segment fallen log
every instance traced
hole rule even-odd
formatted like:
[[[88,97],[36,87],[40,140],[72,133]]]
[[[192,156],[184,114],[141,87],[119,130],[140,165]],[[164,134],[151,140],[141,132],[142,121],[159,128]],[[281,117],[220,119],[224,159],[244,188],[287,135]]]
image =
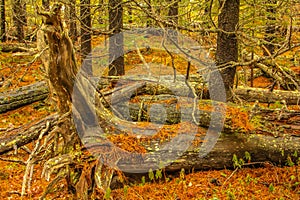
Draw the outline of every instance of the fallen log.
[[[177,97],[173,95],[163,95],[149,96],[137,96],[128,102],[119,102],[116,104],[112,105],[114,109],[122,119],[129,121],[140,122],[150,122],[158,124],[169,124],[167,125],[177,124],[183,122],[188,122],[195,123],[199,126],[204,127],[211,127],[215,126],[211,122],[214,114],[219,112],[212,111],[220,108],[226,105],[219,103],[214,103],[210,100],[198,100],[194,101],[194,99],[186,97]],[[273,133],[284,134],[284,131],[277,131],[274,129],[274,125],[284,127],[292,134],[295,132],[299,132],[300,128],[298,121],[300,118],[300,111],[288,110],[282,105],[282,109],[271,109],[256,107],[252,108],[248,107],[244,107],[242,110],[237,107],[227,105],[227,113],[219,113],[221,115],[226,115],[224,122],[225,124],[226,133],[235,132],[238,127],[240,132],[250,132],[253,123],[259,123],[263,126],[259,129],[266,130],[263,132],[273,135]],[[218,118],[214,118],[215,122],[219,121]]]
[[[41,81],[27,86],[22,87],[14,91],[8,92],[0,93],[0,113],[2,113],[37,101],[42,100],[48,97],[48,93],[49,91],[47,83],[45,81]],[[265,89],[245,87],[240,86],[234,90],[235,93],[239,98],[249,102],[253,102],[258,101],[261,103],[272,103],[279,102],[284,99],[288,105],[298,105],[300,102],[300,93],[296,91],[292,91],[274,90],[271,92]],[[139,87],[133,89],[121,86],[123,89],[116,88],[110,91],[103,92],[105,96],[114,95],[115,103],[118,103],[115,101],[121,101],[125,99],[128,99],[132,96],[142,94],[155,95],[166,94],[182,96],[189,96],[186,89],[182,89],[179,87],[175,87],[171,85],[166,85],[167,81],[164,82],[164,85],[160,85],[153,81],[151,82],[141,82]],[[209,99],[209,93],[208,89],[204,88],[199,84],[196,83],[196,78],[192,78],[192,84],[194,85],[195,89],[197,95],[202,97],[202,99]],[[107,86],[108,80],[104,79],[99,81],[98,86],[100,89]],[[139,79],[134,80],[129,81],[139,81]],[[171,83],[174,85],[177,83]],[[170,78],[170,83],[172,82]],[[119,92],[115,92],[119,90]]]
[[[36,48],[36,45],[32,43],[3,43],[1,44],[0,45],[0,50],[3,52],[10,52],[14,53],[19,52],[26,52],[31,50],[29,49]]]
[[[217,130],[221,125],[207,129],[205,134],[198,129],[192,126],[196,133],[187,127],[181,128],[173,125],[164,131],[165,137],[163,141],[158,135],[164,127],[155,123],[139,123],[117,117],[104,106],[100,103],[103,95],[96,96],[96,108],[90,98],[86,100],[87,106],[94,107],[95,113],[100,121],[102,128],[102,132],[97,128],[86,128],[82,143],[85,144],[87,149],[95,155],[100,156],[104,163],[129,173],[144,173],[151,169],[157,169],[164,165],[167,171],[176,171],[182,168],[189,169],[218,169],[226,167],[233,167],[232,159],[234,155],[240,158],[244,158],[246,150],[250,154],[251,162],[270,162],[283,165],[291,155],[297,155],[300,148],[300,125],[298,122],[300,117],[300,113],[296,111],[289,111],[284,109],[274,110],[263,109],[255,107],[250,111],[249,116],[241,109],[227,105],[228,115],[225,116],[225,127],[222,132]],[[125,152],[117,146],[127,142],[131,148],[135,145],[142,146],[146,149],[146,153],[137,154]],[[121,134],[120,140],[116,140],[115,146],[104,140],[103,133],[119,136]],[[84,76],[77,85],[79,91],[83,94],[90,93],[81,86],[89,81]],[[154,102],[170,98],[170,96],[155,97]],[[247,125],[251,120],[255,123],[252,128]],[[221,110],[213,112],[220,115],[224,114]],[[153,101],[150,97],[145,97],[144,102],[148,100]],[[139,115],[140,111],[136,111],[134,115]],[[178,134],[174,136],[174,132],[181,132]],[[133,105],[140,103],[133,101]],[[137,106],[139,109],[144,107]]]
[[[28,124],[26,128],[21,127],[8,132],[3,134],[5,135],[0,138],[0,155],[17,148],[27,144],[37,139],[39,136],[42,130],[49,129],[46,131],[49,131],[54,127],[57,125],[58,120],[59,116],[57,114],[53,114],[33,124],[29,125]]]
[[[34,102],[42,100],[48,97],[49,89],[48,90],[48,85],[45,81],[41,81],[30,85],[19,88],[17,90],[0,93],[0,113],[4,113],[4,112],[18,108],[22,106],[30,104]]]
[[[298,91],[293,91],[273,90],[272,92],[267,89],[257,88],[243,87],[239,87],[235,89],[234,88],[234,93],[240,98],[246,101],[253,102],[258,101],[261,103],[272,103],[279,102],[283,100],[285,100],[288,105],[299,105],[300,101],[300,92]]]
[[[270,136],[255,134],[230,134],[222,133],[213,149],[204,156],[205,148],[201,148],[202,143],[195,145],[191,144],[185,152],[180,148],[181,145],[185,145],[186,141],[176,144],[178,146],[172,146],[172,149],[164,150],[157,148],[162,145],[158,142],[153,142],[151,147],[147,147],[147,149],[151,149],[151,154],[156,155],[141,163],[137,162],[133,162],[127,158],[125,158],[119,161],[118,166],[122,171],[141,173],[151,169],[157,169],[162,163],[160,162],[166,158],[176,158],[166,165],[165,170],[168,171],[178,171],[182,169],[193,170],[193,169],[204,170],[216,169],[233,168],[234,166],[233,156],[235,155],[240,158],[247,164],[247,162],[256,163],[260,163],[260,164],[269,162],[275,164],[283,166],[287,163],[290,158],[295,164],[298,159],[297,154],[300,148],[300,137],[296,137],[287,135],[276,138]],[[249,152],[250,158],[245,158],[245,152]]]

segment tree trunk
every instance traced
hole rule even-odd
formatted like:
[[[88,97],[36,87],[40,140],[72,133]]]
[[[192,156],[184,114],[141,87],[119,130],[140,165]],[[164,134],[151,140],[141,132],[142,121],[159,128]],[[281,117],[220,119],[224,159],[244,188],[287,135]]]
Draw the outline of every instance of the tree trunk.
[[[24,2],[21,0],[14,0],[13,3],[13,17],[14,25],[16,28],[16,37],[17,37],[19,42],[23,42],[24,38],[24,25],[27,23],[23,20],[26,19],[26,11],[24,11],[24,6],[23,8]]]
[[[240,0],[225,0],[220,1],[221,9],[220,13],[218,17],[218,26],[219,30],[217,38],[216,63],[219,69],[223,79],[223,83],[219,83],[217,83],[221,80],[213,80],[216,75],[212,72],[210,83],[212,83],[214,88],[221,88],[224,82],[224,84],[226,95],[227,100],[232,100],[233,96],[232,95],[232,91],[236,69],[236,68],[226,64],[231,61],[238,62],[238,43],[235,31],[239,22],[239,12]],[[216,100],[223,98],[216,96]]]
[[[147,17],[146,23],[146,27],[151,27],[153,23],[152,22],[151,18],[149,16],[145,16]],[[151,0],[146,0],[147,5],[148,9],[147,7],[149,13],[153,12],[152,11],[151,6]]]
[[[264,38],[267,43],[265,45],[266,49],[264,49],[264,54],[265,56],[269,56],[273,54],[275,50],[274,40],[276,39],[275,33],[276,31],[276,16],[275,18],[276,11],[275,7],[277,6],[277,0],[271,0],[266,2],[267,6],[266,13],[266,25],[265,34]]]
[[[124,65],[124,49],[123,45],[124,41],[122,30],[123,26],[123,15],[122,0],[109,0],[108,6],[109,14],[109,29],[111,33],[109,40],[109,75],[112,76],[124,75],[125,74]]]
[[[169,28],[173,29],[174,30],[169,30],[169,37],[174,41],[172,42],[178,43],[178,34],[175,27],[178,25],[178,21],[179,15],[178,17],[179,11],[179,4],[178,0],[170,0],[169,3],[168,17],[168,21],[174,26]]]
[[[3,113],[20,107],[26,105],[30,104],[34,102],[42,100],[48,97],[49,90],[48,89],[48,85],[44,82],[37,82],[37,83],[27,86],[22,87],[14,91],[10,92],[0,93],[0,113]]]
[[[69,11],[68,9],[69,13],[69,18],[70,24],[69,28],[70,38],[71,38],[73,42],[74,41],[76,40],[78,34],[77,33],[76,16],[76,0],[70,0]]]
[[[1,0],[0,11],[0,40],[3,42],[7,41],[6,40],[6,21],[5,17],[6,19],[5,8],[5,0]]]
[[[81,0],[80,3],[80,8],[81,28],[81,62],[84,67],[86,71],[89,75],[92,75],[92,57],[90,56],[88,56],[92,49],[91,42],[92,25],[91,22],[91,15],[90,0]]]
[[[49,66],[48,75],[50,82],[54,89],[58,97],[58,107],[62,115],[70,110],[71,102],[71,98],[73,87],[78,68],[76,64],[75,55],[72,42],[70,39],[66,30],[66,25],[62,21],[60,17],[61,11],[60,11],[62,4],[54,4],[51,10],[53,12],[43,12],[39,10],[39,14],[46,17],[46,22],[43,28],[47,35],[48,40],[49,44]]]

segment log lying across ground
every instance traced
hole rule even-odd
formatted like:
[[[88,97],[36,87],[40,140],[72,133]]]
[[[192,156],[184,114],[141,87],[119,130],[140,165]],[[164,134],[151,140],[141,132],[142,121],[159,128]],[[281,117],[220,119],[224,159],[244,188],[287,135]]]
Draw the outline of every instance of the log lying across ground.
[[[37,139],[42,131],[47,131],[47,132],[57,125],[58,120],[59,116],[57,114],[53,114],[35,123],[29,125],[28,124],[26,128],[22,127],[13,130],[8,132],[8,133],[1,135],[0,140],[0,155],[9,151],[27,144]]]
[[[17,108],[21,106],[45,99],[48,95],[49,90],[46,82],[42,81],[43,82],[38,82],[28,86],[22,87],[14,91],[4,93],[0,93],[0,113]],[[255,88],[245,87],[237,87],[234,91],[239,98],[249,102],[253,102],[258,101],[261,103],[272,103],[279,102],[284,99],[288,105],[298,105],[300,102],[300,93],[296,91],[290,91],[274,90],[271,92],[266,89]],[[163,87],[158,85],[154,82],[151,83],[147,82],[137,89],[137,94],[142,94],[142,93],[151,95],[156,94],[174,94],[175,91],[177,95],[178,94],[186,94],[186,90],[181,92],[179,87],[172,91],[167,87]],[[200,88],[199,83],[195,88],[197,95],[201,94],[204,99],[208,99],[209,97],[208,90],[201,87]],[[101,80],[99,83],[99,87],[101,88],[107,85],[106,81]],[[109,95],[114,91],[103,93]],[[123,88],[125,94],[126,96],[126,87]],[[196,81],[193,78],[192,81]]]
[[[33,48],[36,48],[36,44],[32,43],[4,43],[0,44],[0,50],[3,52],[13,52],[11,53],[20,52],[26,52]]]
[[[99,135],[98,129],[88,128],[85,133],[86,138],[83,142],[91,152],[102,157],[102,159],[124,171],[131,173],[142,173],[150,169],[156,169],[165,164],[167,171],[176,171],[182,168],[189,169],[217,169],[234,166],[232,160],[234,155],[247,161],[256,162],[270,162],[280,164],[285,164],[292,155],[297,155],[300,148],[300,124],[298,123],[300,116],[300,112],[282,109],[276,110],[263,109],[256,107],[249,111],[245,111],[245,108],[240,108],[236,106],[227,105],[228,115],[226,115],[224,122],[224,128],[220,136],[217,130],[220,125],[218,121],[207,130],[210,115],[213,111],[217,116],[222,115],[222,109],[218,109],[211,111],[203,106],[206,110],[198,113],[200,117],[195,119],[199,121],[199,130],[196,125],[183,124],[179,128],[177,124],[171,125],[162,132],[163,126],[156,123],[137,123],[131,120],[138,118],[143,119],[147,119],[147,104],[151,101],[152,105],[159,104],[166,108],[167,116],[169,111],[170,119],[167,120],[171,122],[173,117],[178,121],[176,102],[175,98],[167,95],[158,95],[150,97],[143,96],[140,101],[135,99],[127,105],[119,101],[108,108],[101,103],[99,103],[103,97],[98,98],[95,94],[97,107],[95,107],[97,117],[103,124],[103,130],[108,130],[109,135],[115,133],[115,137],[120,137],[116,142],[114,146],[104,141]],[[143,146],[148,154],[144,157],[126,153],[115,147],[126,144],[132,148],[134,145]],[[153,109],[153,116],[158,115],[163,109]],[[127,96],[133,91],[127,90],[124,92],[118,91],[123,95]],[[88,92],[83,87],[79,89],[85,97]],[[132,119],[122,118],[126,110]],[[87,105],[93,106],[94,102],[87,98]],[[81,83],[85,83],[89,81],[83,76]],[[250,158],[245,159],[245,152],[250,154]],[[141,83],[136,83],[136,87],[140,87],[145,84]],[[135,90],[134,85],[131,85],[131,90]],[[108,109],[115,111],[113,115]],[[150,142],[146,139],[150,137],[152,139]],[[182,115],[189,115],[183,111]],[[160,121],[156,117],[154,121]],[[118,92],[116,100],[119,99]],[[197,133],[192,133],[195,129]],[[110,100],[113,102],[113,96]],[[162,137],[167,140],[161,140]],[[202,129],[206,131],[198,131]],[[174,132],[179,133],[174,135]],[[123,135],[119,136],[121,132]]]
[[[7,92],[0,93],[0,113],[15,109],[24,105],[30,104],[34,102],[42,100],[48,97],[49,89],[48,90],[48,85],[45,81],[41,81],[27,86],[21,87],[16,90]]]
[[[245,87],[247,88],[241,87],[239,87],[233,91],[240,98],[246,101],[253,102],[257,100],[262,103],[273,103],[278,102],[282,100],[285,100],[288,105],[296,105],[300,104],[300,92],[294,91],[273,90],[271,93],[268,89],[255,88]]]
[[[169,165],[166,165],[165,171],[178,171],[183,168],[188,170],[197,169],[202,170],[217,169],[232,168],[234,167],[233,156],[236,155],[238,159],[243,159],[245,163],[250,162],[254,164],[261,164],[269,162],[273,164],[285,166],[290,158],[295,164],[299,157],[295,156],[299,153],[300,145],[300,137],[289,136],[287,135],[276,138],[270,136],[255,134],[230,134],[222,133],[214,147],[214,148],[203,157],[201,156],[204,152],[200,150],[202,143],[195,145],[191,144],[189,148],[184,152],[180,147],[186,145],[187,140],[172,146],[174,149],[163,150],[156,147],[161,146],[160,142],[152,143],[152,148],[147,147],[151,150],[151,156],[145,161],[140,163],[136,161],[133,165],[127,157],[119,161],[118,166],[121,169],[125,171],[134,171],[137,173],[147,169],[157,169],[159,165],[162,165],[161,161],[167,158],[176,158],[170,161]],[[250,158],[245,158],[246,151],[250,154]]]

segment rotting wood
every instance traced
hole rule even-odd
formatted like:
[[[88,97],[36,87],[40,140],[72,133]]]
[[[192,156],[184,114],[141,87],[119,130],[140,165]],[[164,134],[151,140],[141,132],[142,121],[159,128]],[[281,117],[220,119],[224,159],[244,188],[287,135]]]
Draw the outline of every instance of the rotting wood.
[[[11,53],[20,52],[27,52],[32,50],[32,49],[36,48],[36,45],[32,43],[3,43],[1,44],[0,45],[0,50],[3,52],[13,52]]]
[[[22,127],[11,131],[9,133],[3,134],[5,135],[0,138],[0,155],[4,153],[20,147],[29,143],[33,141],[39,137],[41,131],[46,127],[46,123],[49,122],[50,124],[50,129],[51,129],[57,125],[57,121],[59,116],[57,114],[53,114],[33,124],[29,127],[22,129]],[[6,134],[9,134],[9,136],[6,136]]]
[[[288,105],[299,105],[300,103],[300,92],[298,91],[291,91],[277,90],[273,90],[272,92],[267,89],[258,88],[244,87],[239,87],[234,90],[235,94],[240,98],[246,101],[253,102],[257,100],[261,103],[272,103],[279,102],[283,100],[285,100]]]
[[[167,171],[180,171],[182,168],[190,170],[196,169],[199,170],[206,170],[217,169],[232,168],[234,167],[232,159],[234,154],[239,158],[243,159],[247,164],[248,160],[245,159],[245,152],[249,153],[251,157],[250,163],[263,163],[268,162],[283,166],[285,165],[290,156],[294,162],[297,162],[298,157],[294,157],[291,155],[296,155],[295,152],[299,153],[300,145],[300,137],[296,137],[287,135],[276,138],[270,136],[255,134],[221,134],[214,148],[205,156],[201,157],[200,151],[202,143],[196,146],[192,144],[189,147],[186,152],[182,152],[179,146],[173,146],[173,149],[166,151],[156,147],[162,144],[156,143],[152,143],[152,148],[148,147],[146,148],[151,150],[152,154],[157,155],[141,164],[131,162],[127,159],[121,159],[118,163],[119,168],[125,171],[136,171],[136,173],[141,172],[141,169],[155,169],[159,164],[161,165],[160,161],[165,157],[175,157],[176,159],[164,168]]]
[[[14,109],[24,105],[29,104],[33,102],[45,99],[48,95],[49,90],[45,82],[38,82],[31,85],[22,87],[14,91],[2,93],[0,93],[0,113],[6,112],[8,110]],[[102,93],[110,99],[113,98],[116,103],[121,101],[125,99],[129,99],[133,96],[141,94],[155,95],[166,94],[181,96],[188,96],[187,90],[179,87],[174,87],[170,89],[166,82],[160,85],[154,82],[147,82],[143,81],[139,87],[136,86],[132,88],[129,88],[123,85],[117,88]],[[272,92],[266,89],[245,87],[239,87],[233,90],[237,97],[248,102],[253,102],[258,101],[261,103],[272,103],[279,102],[285,100],[288,105],[300,105],[300,93],[296,91],[273,90]],[[195,85],[196,93],[200,96],[201,94],[203,99],[209,99],[209,93],[207,89],[203,89],[202,84],[197,84],[194,82],[191,83]],[[103,79],[99,81],[99,88],[106,86],[107,79]],[[113,97],[109,97],[112,93]],[[129,83],[130,86],[130,80]]]
[[[27,105],[33,103],[37,101],[43,100],[48,97],[49,92],[47,83],[43,81],[42,81],[30,85],[21,87],[15,90],[6,92],[0,93],[0,113],[4,113],[4,112],[18,108],[22,106]]]

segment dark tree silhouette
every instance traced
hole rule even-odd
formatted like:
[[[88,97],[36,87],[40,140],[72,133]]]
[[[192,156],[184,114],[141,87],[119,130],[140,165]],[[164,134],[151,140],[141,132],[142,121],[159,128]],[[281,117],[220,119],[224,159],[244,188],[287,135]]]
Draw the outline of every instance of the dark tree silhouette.
[[[109,0],[108,8],[109,12],[109,29],[111,33],[109,40],[109,75],[114,76],[120,75],[124,75],[125,74],[124,67],[124,57],[123,40],[124,40],[122,32],[121,33],[123,26],[123,15],[122,0]]]
[[[238,43],[235,31],[239,21],[239,8],[240,0],[222,0],[220,6],[221,4],[221,11],[218,17],[218,26],[219,30],[217,38],[216,62],[216,63],[220,70],[223,80],[226,92],[227,100],[232,100],[232,88],[234,83],[234,79],[236,71],[236,68],[225,63],[232,61],[238,61]],[[214,83],[217,84],[219,83]]]
[[[0,17],[1,15],[0,20],[0,40],[3,42],[7,41],[6,40],[6,26],[5,22],[6,24],[5,16],[6,18],[5,9],[5,0],[1,0],[0,9]]]
[[[14,0],[13,3],[13,17],[14,25],[16,28],[16,37],[17,37],[19,42],[22,42],[24,39],[24,25],[26,25],[26,10],[24,5],[27,5],[21,0]]]
[[[82,63],[84,60],[84,65],[86,66],[87,72],[88,74],[92,74],[92,71],[91,66],[92,62],[91,57],[87,58],[87,56],[91,51],[91,33],[92,35],[91,26],[91,15],[90,0],[81,0],[80,3],[80,8],[81,28],[81,57]]]

